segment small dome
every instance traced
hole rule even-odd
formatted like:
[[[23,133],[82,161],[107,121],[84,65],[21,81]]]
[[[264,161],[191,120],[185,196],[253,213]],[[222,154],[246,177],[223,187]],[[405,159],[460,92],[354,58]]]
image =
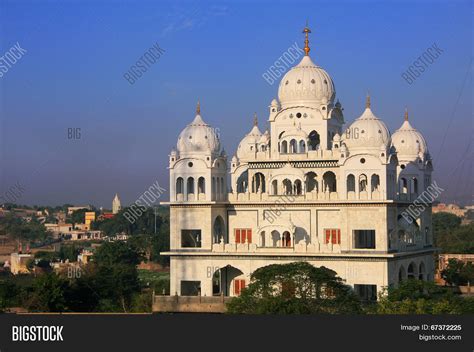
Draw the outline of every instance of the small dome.
[[[392,145],[397,153],[397,157],[399,161],[409,162],[414,161],[419,157],[425,155],[428,151],[427,145],[425,140],[421,133],[411,126],[408,120],[408,114],[409,113],[405,112],[405,120],[401,127],[392,135]]]
[[[274,107],[278,107],[279,105],[277,100],[275,99],[274,98],[271,102],[271,105],[269,106]]]
[[[287,72],[281,81],[279,86],[278,97],[283,107],[295,104],[309,103],[326,104],[333,102],[335,95],[335,86],[329,74],[322,68],[314,64],[309,56],[305,55],[300,63]]]
[[[180,134],[178,138],[177,147],[178,152],[182,155],[189,154],[195,154],[199,153],[210,154],[214,156],[218,156],[221,150],[221,145],[216,129],[213,128],[205,122],[203,120],[200,114],[200,109],[198,104],[197,114],[194,119]]]
[[[341,139],[340,135],[337,133],[336,133],[333,138],[334,143],[335,142],[339,142]]]
[[[373,114],[370,107],[370,99],[368,96],[366,108],[362,115],[351,124],[344,134],[343,140],[350,152],[359,151],[376,151],[378,155],[378,151],[383,147],[386,151],[390,144],[390,133],[383,121]]]
[[[261,137],[259,141],[260,144],[268,144],[268,143],[270,139],[270,135],[268,130],[266,130]]]
[[[243,138],[239,144],[236,155],[240,159],[244,159],[253,158],[255,151],[260,140],[262,136],[262,134],[258,127],[256,116],[254,118],[254,125],[250,132]]]

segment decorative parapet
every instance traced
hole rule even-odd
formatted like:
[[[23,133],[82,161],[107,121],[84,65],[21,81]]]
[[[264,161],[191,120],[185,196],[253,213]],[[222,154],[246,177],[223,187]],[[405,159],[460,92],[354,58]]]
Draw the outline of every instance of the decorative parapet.
[[[329,244],[311,243],[306,243],[302,241],[294,246],[288,247],[260,247],[253,243],[247,244],[237,244],[233,243],[229,244],[219,243],[212,244],[212,252],[219,253],[286,253],[290,252],[297,253],[341,253],[341,246],[338,244],[327,243]]]

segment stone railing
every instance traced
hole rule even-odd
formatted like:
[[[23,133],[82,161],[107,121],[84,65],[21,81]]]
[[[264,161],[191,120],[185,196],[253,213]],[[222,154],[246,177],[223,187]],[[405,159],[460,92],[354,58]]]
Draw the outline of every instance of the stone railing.
[[[290,197],[295,198],[294,202],[307,201],[318,201],[339,200],[338,192],[310,192],[300,195],[271,195],[267,193],[238,193],[228,193],[228,200],[232,202],[244,201],[269,202],[273,202],[277,200],[281,197]]]
[[[268,246],[262,247],[254,243],[246,243],[242,244],[230,243],[226,244],[222,243],[216,243],[212,245],[212,252],[219,253],[294,253],[341,253],[341,246],[338,244],[327,243],[329,244],[321,244],[318,242],[313,244],[301,242],[293,246],[287,247]]]

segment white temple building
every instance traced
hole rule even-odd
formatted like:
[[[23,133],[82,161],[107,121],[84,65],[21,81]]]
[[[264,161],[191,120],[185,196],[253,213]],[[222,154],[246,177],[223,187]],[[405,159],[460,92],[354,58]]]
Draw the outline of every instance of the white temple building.
[[[424,137],[409,123],[407,111],[402,125],[392,136],[385,124],[372,110],[369,96],[360,116],[345,128],[342,104],[336,98],[335,86],[329,74],[313,62],[309,55],[308,34],[310,30],[305,28],[305,55],[299,64],[289,70],[280,82],[277,99],[271,100],[268,117],[269,129],[265,131],[259,129],[256,117],[248,134],[243,138],[229,164],[216,130],[204,121],[198,104],[195,118],[179,135],[176,149],[171,152],[169,160],[170,180],[170,212],[170,251],[165,253],[171,257],[171,295],[236,296],[248,285],[252,271],[267,265],[304,261],[333,270],[365,300],[373,300],[383,288],[408,278],[433,280],[434,273],[431,205],[416,218],[407,219],[400,214],[431,184],[432,163]]]
[[[121,202],[119,197],[117,193],[116,193],[112,202],[112,212],[113,214],[117,214],[122,208],[121,206]]]

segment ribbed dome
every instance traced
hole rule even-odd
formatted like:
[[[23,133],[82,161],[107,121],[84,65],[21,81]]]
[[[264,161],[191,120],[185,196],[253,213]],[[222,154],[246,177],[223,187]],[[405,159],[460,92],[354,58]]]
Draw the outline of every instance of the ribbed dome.
[[[352,123],[343,135],[343,142],[347,145],[349,152],[360,151],[368,151],[379,152],[382,146],[386,150],[390,144],[390,133],[384,122],[374,115],[370,108],[370,102],[368,102],[365,110],[361,116]]]
[[[215,129],[203,121],[199,111],[194,119],[180,134],[178,138],[177,147],[178,152],[182,155],[185,154],[210,154],[215,156],[219,155],[221,148],[220,141]]]
[[[408,120],[408,116],[406,112],[405,116],[405,120],[401,127],[392,135],[392,144],[396,151],[398,160],[407,162],[414,161],[419,157],[424,155],[428,150],[426,142],[424,138],[421,133],[411,126]]]
[[[331,78],[327,72],[320,67],[314,64],[309,56],[304,56],[300,63],[287,72],[281,81],[279,87],[278,96],[283,108],[293,104],[316,103],[326,104],[333,101],[335,96],[335,87]]]
[[[253,158],[257,145],[262,137],[262,134],[258,127],[257,123],[255,122],[253,127],[249,133],[243,138],[239,144],[236,155],[240,159],[244,159]]]

